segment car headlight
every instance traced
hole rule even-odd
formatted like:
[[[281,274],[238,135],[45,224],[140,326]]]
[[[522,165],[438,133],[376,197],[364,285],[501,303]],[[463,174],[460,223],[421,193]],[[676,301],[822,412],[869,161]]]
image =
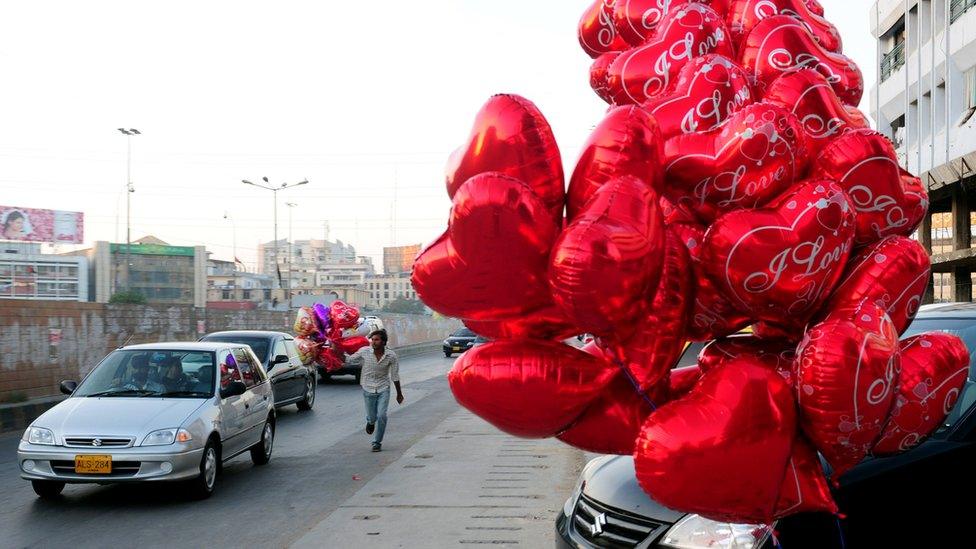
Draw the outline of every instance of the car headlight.
[[[175,442],[188,442],[192,440],[190,433],[184,429],[164,429],[150,432],[142,442],[142,446],[154,446],[169,445]]]
[[[30,427],[26,433],[26,438],[30,444],[45,445],[55,445],[55,440],[54,433],[49,429],[37,427]]]
[[[763,525],[735,524],[711,520],[692,513],[679,520],[666,534],[660,546],[676,549],[706,549],[720,547],[727,549],[753,549],[759,547],[770,533],[770,528]]]

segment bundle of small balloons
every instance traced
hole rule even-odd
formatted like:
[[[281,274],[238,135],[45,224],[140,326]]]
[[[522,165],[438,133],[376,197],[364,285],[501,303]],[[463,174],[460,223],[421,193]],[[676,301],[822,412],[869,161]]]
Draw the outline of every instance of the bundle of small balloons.
[[[611,106],[584,146],[566,187],[560,154],[548,122],[533,103],[516,95],[493,96],[478,113],[469,139],[449,160],[446,184],[453,203],[446,232],[417,257],[411,281],[426,305],[494,341],[464,353],[448,376],[457,401],[505,432],[522,437],[554,437],[587,451],[633,455],[639,483],[650,496],[667,507],[720,520],[764,524],[802,511],[838,512],[819,455],[827,461],[835,479],[869,455],[888,455],[908,450],[932,434],[952,409],[968,372],[969,352],[958,337],[931,332],[898,341],[918,311],[930,276],[929,257],[912,235],[928,210],[927,192],[919,179],[899,167],[894,146],[855,108],[862,94],[862,73],[841,51],[841,39],[815,0],[597,0],[580,21],[579,42],[595,60],[589,76],[593,90]],[[689,341],[709,342],[691,368],[673,369]],[[580,332],[594,334],[597,340],[580,350],[561,341]]]
[[[361,322],[359,310],[338,300],[329,305],[317,304],[311,307],[303,307],[298,310],[297,317],[293,327],[296,337],[295,341],[301,360],[307,365],[313,362],[323,367],[328,372],[336,371],[342,367],[346,356],[368,345],[368,339],[362,336],[343,336],[344,330],[358,327]]]

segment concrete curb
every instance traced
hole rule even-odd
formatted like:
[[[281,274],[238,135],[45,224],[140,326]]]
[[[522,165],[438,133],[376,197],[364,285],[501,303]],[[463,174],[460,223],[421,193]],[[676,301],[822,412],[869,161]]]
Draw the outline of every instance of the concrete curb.
[[[25,429],[29,424],[46,411],[62,401],[66,397],[62,396],[52,396],[33,400],[22,403],[0,405],[0,433],[7,433],[13,431]]]

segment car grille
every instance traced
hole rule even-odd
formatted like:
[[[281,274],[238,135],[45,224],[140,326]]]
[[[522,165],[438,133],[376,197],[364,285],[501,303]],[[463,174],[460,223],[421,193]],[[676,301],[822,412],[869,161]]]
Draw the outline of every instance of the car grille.
[[[90,475],[95,476],[103,477],[107,476],[112,477],[130,477],[135,475],[139,472],[141,465],[141,461],[113,461],[111,474],[106,475],[102,474]],[[75,476],[75,462],[68,460],[53,460],[51,463],[52,470],[57,474]]]
[[[95,448],[119,448],[128,447],[132,445],[134,441],[132,437],[106,437],[88,436],[82,437],[64,437],[65,446],[72,447]],[[96,439],[98,442],[96,445]]]
[[[588,542],[596,547],[617,548],[633,548],[642,542],[665,525],[637,515],[603,505],[582,494],[577,502],[573,516],[573,526],[577,533]]]

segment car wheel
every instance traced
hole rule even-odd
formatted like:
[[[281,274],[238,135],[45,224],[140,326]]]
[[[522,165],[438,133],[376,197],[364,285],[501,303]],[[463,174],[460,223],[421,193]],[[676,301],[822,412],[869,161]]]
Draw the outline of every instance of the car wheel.
[[[204,499],[208,498],[213,494],[220,463],[220,454],[219,449],[215,441],[211,439],[207,443],[204,449],[200,465],[200,472],[198,476],[190,482],[190,489],[192,496],[196,499]]]
[[[298,402],[297,406],[300,411],[307,411],[312,409],[316,395],[316,384],[314,378],[311,377],[306,380],[305,395],[304,400]]]
[[[452,352],[448,351],[444,351],[445,357],[450,358],[452,357]]]
[[[274,425],[270,416],[264,425],[262,432],[261,440],[250,449],[252,462],[256,465],[266,465],[270,460],[273,449],[274,433]]]
[[[31,480],[32,487],[39,498],[46,499],[54,499],[59,497],[65,486],[65,482],[38,480]]]
[[[331,381],[331,375],[327,373],[323,374],[320,374],[319,381],[322,384],[329,384]]]

